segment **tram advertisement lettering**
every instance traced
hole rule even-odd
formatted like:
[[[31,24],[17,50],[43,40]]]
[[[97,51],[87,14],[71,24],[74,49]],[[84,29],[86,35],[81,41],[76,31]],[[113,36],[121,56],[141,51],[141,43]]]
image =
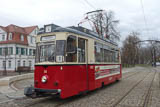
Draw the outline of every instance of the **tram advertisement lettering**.
[[[106,77],[109,75],[114,74],[112,75],[119,73],[120,73],[120,65],[110,65],[108,66],[95,66],[95,79],[98,79]]]

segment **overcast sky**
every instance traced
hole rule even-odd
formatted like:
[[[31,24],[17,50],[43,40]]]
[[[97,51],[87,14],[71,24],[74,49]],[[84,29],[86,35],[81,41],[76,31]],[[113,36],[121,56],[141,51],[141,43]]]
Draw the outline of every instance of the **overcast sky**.
[[[83,19],[86,12],[94,10],[91,6],[87,4],[86,0],[1,0],[0,3],[0,25],[5,26],[9,25],[10,24],[14,24],[20,26],[24,26],[37,25],[40,27],[47,24],[53,23],[59,25],[63,27],[69,26],[76,25]],[[156,0],[143,0],[144,9],[147,22],[147,27],[145,26],[143,13],[140,0],[87,0],[88,2],[96,8],[99,9],[111,10],[114,11],[116,19],[120,20],[120,23],[118,28],[121,33],[121,40],[125,40],[124,39],[128,33],[129,34],[132,31],[137,31],[141,33],[140,39],[157,38],[159,38],[160,32],[160,12],[159,7],[160,1]]]

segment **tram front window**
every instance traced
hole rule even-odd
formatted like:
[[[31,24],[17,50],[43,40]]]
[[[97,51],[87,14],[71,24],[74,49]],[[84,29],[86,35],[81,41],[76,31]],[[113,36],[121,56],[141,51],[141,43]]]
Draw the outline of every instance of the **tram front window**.
[[[41,43],[37,44],[36,58],[36,62],[47,62],[45,61],[52,62],[64,62],[65,57],[64,59],[65,47],[66,41],[64,40],[57,40],[56,42],[56,46],[55,43],[47,42],[49,43],[45,42],[47,43]]]
[[[53,44],[50,44],[46,45],[42,45],[38,48],[40,48],[40,57],[39,61],[42,62],[47,61],[54,62],[55,60],[55,45]]]

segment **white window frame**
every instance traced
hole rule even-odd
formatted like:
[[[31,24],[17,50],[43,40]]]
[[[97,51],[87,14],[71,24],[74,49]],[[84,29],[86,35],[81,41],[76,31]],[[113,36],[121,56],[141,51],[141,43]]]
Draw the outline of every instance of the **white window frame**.
[[[13,47],[9,47],[8,50],[8,54],[11,55],[13,54]]]
[[[49,25],[45,27],[45,32],[51,32],[52,28],[52,27],[53,26]]]
[[[30,42],[33,43],[33,38],[34,37],[30,36]]]
[[[6,66],[6,61],[3,61],[3,68],[7,67]]]
[[[12,33],[9,33],[9,38],[7,39],[12,40],[13,38],[13,37]]]
[[[20,37],[21,41],[24,41],[24,36],[23,33]]]
[[[26,66],[26,61],[23,61],[23,66]]]
[[[8,67],[11,68],[11,60],[9,60],[8,63]]]
[[[2,34],[2,41],[5,41],[5,34]]]
[[[32,61],[29,61],[29,67],[33,66],[32,65]]]
[[[18,67],[21,66],[21,61],[19,59],[17,62]]]

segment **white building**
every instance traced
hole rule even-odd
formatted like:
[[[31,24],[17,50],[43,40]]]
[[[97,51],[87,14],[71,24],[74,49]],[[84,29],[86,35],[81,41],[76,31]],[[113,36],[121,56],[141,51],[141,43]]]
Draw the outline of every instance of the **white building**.
[[[38,30],[38,26],[22,27],[20,27],[12,24],[5,27],[0,26],[0,71],[4,71],[5,69],[9,72],[10,71],[16,71],[18,66],[27,66],[31,67],[31,70],[34,70],[35,56],[35,51],[36,47],[35,40],[35,36],[36,36],[39,29]]]

